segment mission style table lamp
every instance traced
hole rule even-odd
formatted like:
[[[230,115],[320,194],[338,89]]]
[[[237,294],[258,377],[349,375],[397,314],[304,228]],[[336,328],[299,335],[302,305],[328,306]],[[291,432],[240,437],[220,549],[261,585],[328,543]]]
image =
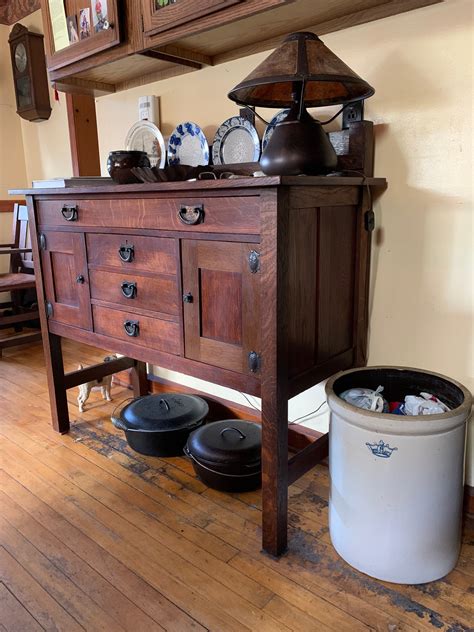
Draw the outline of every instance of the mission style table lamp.
[[[320,122],[311,116],[306,108],[350,103],[366,99],[374,94],[374,89],[327,48],[317,35],[310,32],[298,32],[288,36],[280,46],[245,79],[229,92],[228,98],[242,105],[275,108],[289,108],[289,114],[276,127],[261,157],[260,164],[264,173],[270,175],[319,175],[334,171],[337,165],[336,153]]]

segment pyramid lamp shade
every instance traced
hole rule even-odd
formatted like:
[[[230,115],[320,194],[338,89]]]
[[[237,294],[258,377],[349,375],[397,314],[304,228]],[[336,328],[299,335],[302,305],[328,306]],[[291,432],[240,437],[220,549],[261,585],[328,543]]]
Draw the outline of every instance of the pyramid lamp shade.
[[[310,32],[300,32],[292,34],[244,80],[229,92],[228,97],[238,104],[274,108],[290,108],[287,117],[277,125],[261,157],[260,166],[267,175],[320,175],[334,170],[337,165],[337,156],[320,122],[312,118],[306,108],[350,103],[368,98],[374,94],[374,89],[327,48],[317,35]]]

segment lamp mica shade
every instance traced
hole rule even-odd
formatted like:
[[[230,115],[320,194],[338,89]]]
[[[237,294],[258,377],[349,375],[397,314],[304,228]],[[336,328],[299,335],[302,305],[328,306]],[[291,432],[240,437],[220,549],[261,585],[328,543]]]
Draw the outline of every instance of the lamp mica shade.
[[[281,108],[291,106],[294,100],[295,87],[304,83],[303,101],[306,107],[312,107],[342,104],[368,98],[374,94],[374,89],[343,62],[312,32],[298,32],[288,36],[280,46],[251,73],[248,77],[229,92],[228,97],[236,103],[255,106]]]

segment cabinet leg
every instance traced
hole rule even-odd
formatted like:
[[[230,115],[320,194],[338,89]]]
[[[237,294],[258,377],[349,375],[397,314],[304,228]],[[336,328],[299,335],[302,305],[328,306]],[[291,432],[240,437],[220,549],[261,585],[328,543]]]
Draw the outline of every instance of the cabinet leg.
[[[268,397],[263,383],[262,388],[262,513],[263,549],[268,553],[274,556],[279,556],[287,550],[288,475],[288,399],[282,400],[274,395]]]
[[[61,341],[61,337],[50,333],[43,333],[44,351],[51,411],[53,428],[58,432],[62,433],[67,433],[70,427],[68,407],[66,390],[64,380],[64,370]],[[44,338],[47,337],[47,342]]]
[[[149,386],[147,377],[146,362],[136,361],[131,373],[131,379],[134,396],[137,397],[148,394]]]

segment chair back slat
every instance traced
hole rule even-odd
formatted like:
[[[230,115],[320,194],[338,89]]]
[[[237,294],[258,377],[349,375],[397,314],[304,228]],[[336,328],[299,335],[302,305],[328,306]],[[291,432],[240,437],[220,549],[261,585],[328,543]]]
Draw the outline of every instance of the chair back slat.
[[[28,222],[28,210],[26,205],[15,204],[13,214],[13,239],[14,247],[19,248],[31,248],[31,243]],[[22,254],[11,257],[10,270],[12,272],[34,271],[34,267],[32,253],[22,253]]]

